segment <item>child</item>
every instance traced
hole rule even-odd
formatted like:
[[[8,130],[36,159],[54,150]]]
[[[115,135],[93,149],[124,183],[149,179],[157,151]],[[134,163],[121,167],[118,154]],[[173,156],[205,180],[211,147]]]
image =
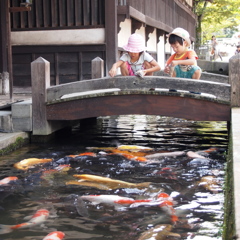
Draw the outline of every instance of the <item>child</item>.
[[[199,59],[198,58],[194,50],[189,50],[188,47],[189,47],[191,43],[189,34],[185,29],[181,28],[176,28],[168,35],[169,39],[168,39],[170,44],[172,48],[175,53],[167,60],[164,72],[169,73],[170,73],[170,68],[174,69],[173,70],[171,74],[172,77],[189,78],[195,79],[199,79],[201,75],[201,71],[200,67],[197,66],[197,62],[196,59]]]
[[[240,53],[240,45],[237,45],[237,48],[235,52],[235,55]]]
[[[146,75],[153,75],[153,72],[158,71],[160,70],[160,66],[158,64],[151,55],[146,52],[145,51],[145,44],[144,40],[141,35],[134,33],[129,37],[127,45],[123,46],[123,49],[128,52],[124,54],[123,54],[118,62],[114,63],[112,67],[109,72],[109,76],[114,77],[117,73],[117,69],[119,66],[121,70],[121,74],[124,76],[135,76],[137,75],[142,77]]]

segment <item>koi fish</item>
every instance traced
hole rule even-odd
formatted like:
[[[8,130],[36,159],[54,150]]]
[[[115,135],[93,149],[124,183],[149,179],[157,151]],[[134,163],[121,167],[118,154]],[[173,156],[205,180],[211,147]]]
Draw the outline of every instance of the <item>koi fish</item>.
[[[33,158],[29,158],[27,159],[22,160],[19,162],[14,164],[14,167],[21,170],[27,170],[32,166],[44,163],[50,162],[54,159],[45,159]]]
[[[106,186],[106,185],[94,182],[81,181],[71,180],[69,181],[68,182],[67,180],[66,185],[78,185],[83,186],[96,188],[102,190],[112,190],[111,188]]]
[[[74,177],[79,178],[83,181],[80,181],[78,185],[81,185],[82,182],[84,186],[84,182],[90,182],[99,184],[104,185],[109,188],[111,189],[126,188],[136,188],[140,189],[148,187],[152,183],[150,182],[136,183],[132,183],[119,180],[115,180],[110,178],[93,175],[87,174],[83,174],[79,175],[73,175]]]
[[[198,184],[199,186],[203,186],[206,189],[214,193],[218,193],[218,192],[222,191],[222,190],[219,185],[219,183],[216,177],[212,176],[204,176],[204,178],[203,176]]]
[[[32,216],[28,222],[20,223],[22,224],[12,225],[0,225],[0,234],[3,234],[8,233],[16,229],[22,229],[26,228],[31,227],[42,224],[42,223],[48,219],[49,215],[49,211],[45,209],[40,209]]]
[[[96,153],[90,152],[86,152],[84,153],[83,153],[75,155],[68,155],[68,157],[70,157],[74,158],[78,156],[91,156],[96,157],[97,156]]]
[[[118,149],[127,150],[125,149],[132,150],[148,150],[149,151],[154,149],[147,147],[146,147],[135,145],[121,145],[117,147]]]
[[[119,154],[130,160],[139,161],[140,162],[144,162],[148,160],[144,157],[138,157],[131,154],[119,153],[117,154]]]
[[[181,156],[185,154],[185,152],[183,151],[178,151],[174,152],[165,152],[152,154],[146,155],[146,159],[152,159],[162,157],[172,157]]]
[[[50,233],[45,237],[44,236],[43,240],[62,240],[65,236],[65,234],[63,232],[59,231],[55,231]]]
[[[135,151],[129,151],[118,149],[114,149],[110,151],[113,153],[118,154],[125,154],[132,155],[136,157],[143,157],[147,155],[147,152]]]
[[[187,154],[188,157],[191,158],[205,158],[205,157],[197,153],[192,151],[188,151]]]
[[[150,229],[143,233],[141,235],[138,239],[139,240],[164,240],[168,238],[166,237],[170,237],[179,238],[180,240],[181,236],[179,234],[171,232],[172,230],[172,225],[168,224],[159,224],[161,225],[156,225],[155,227]]]
[[[11,181],[15,181],[18,180],[18,177],[12,176],[11,177],[7,177],[1,180],[0,181],[0,185],[4,185],[10,183]]]
[[[42,172],[42,174],[40,178],[42,179],[49,180],[53,178],[54,178],[55,174],[61,173],[59,174],[64,174],[71,169],[70,165],[68,164],[64,164],[66,165],[60,165],[56,167],[53,169],[46,170]]]

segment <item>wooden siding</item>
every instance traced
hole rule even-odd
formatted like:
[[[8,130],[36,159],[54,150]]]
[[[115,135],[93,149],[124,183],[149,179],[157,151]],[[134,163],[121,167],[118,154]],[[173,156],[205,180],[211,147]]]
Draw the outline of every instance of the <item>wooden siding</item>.
[[[63,29],[76,28],[90,28],[103,27],[105,23],[105,19],[104,0],[35,0],[31,6],[31,11],[27,12],[16,12],[11,14],[12,20],[12,31],[29,30]],[[11,0],[11,7],[16,7],[20,6],[20,0]]]
[[[13,46],[13,72],[14,86],[31,86],[31,62],[35,60],[39,57],[43,58],[50,62],[50,71],[51,85],[55,85],[77,81],[85,79],[91,79],[91,62],[94,58],[99,57],[105,60],[105,45],[87,45],[83,46],[18,46]]]
[[[195,37],[195,25],[196,19],[194,13],[192,12],[191,1],[181,0],[119,0],[118,2],[119,14],[125,14],[126,18],[130,13],[130,17],[146,24],[147,25],[169,32],[174,28],[178,27],[182,27],[188,30],[191,36]],[[128,7],[132,8],[132,11],[128,9]]]

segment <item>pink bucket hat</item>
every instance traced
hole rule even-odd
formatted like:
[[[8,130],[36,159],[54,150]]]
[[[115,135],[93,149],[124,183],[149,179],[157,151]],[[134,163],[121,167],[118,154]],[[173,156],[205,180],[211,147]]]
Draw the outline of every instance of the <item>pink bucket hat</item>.
[[[140,35],[135,33],[131,35],[128,40],[128,44],[123,46],[123,48],[124,50],[129,52],[138,53],[146,50],[145,43],[143,37]]]

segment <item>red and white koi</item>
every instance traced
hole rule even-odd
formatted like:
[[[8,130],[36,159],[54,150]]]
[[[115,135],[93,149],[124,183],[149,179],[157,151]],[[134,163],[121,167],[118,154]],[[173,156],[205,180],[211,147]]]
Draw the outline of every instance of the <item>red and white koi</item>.
[[[116,210],[120,208],[120,206],[128,207],[132,208],[142,206],[158,206],[162,208],[165,212],[171,216],[172,223],[173,222],[177,222],[178,218],[175,214],[175,210],[173,207],[173,200],[171,196],[170,196],[166,193],[160,193],[157,197],[157,199],[138,199],[136,200],[132,198],[123,197],[116,195],[84,195],[80,197],[81,199],[86,200],[92,202],[93,205],[101,204],[101,203],[114,206]]]
[[[43,240],[61,240],[65,237],[65,233],[64,233],[60,231],[56,231],[49,233],[45,238],[44,236]]]
[[[42,224],[44,222],[48,219],[49,215],[49,211],[45,209],[40,209],[34,214],[28,222],[20,223],[22,224],[12,225],[0,225],[0,234],[3,234],[8,233],[14,230],[18,229],[22,229],[31,227]]]
[[[8,177],[7,177],[1,180],[0,181],[0,185],[4,185],[8,184],[12,181],[14,181],[18,180],[18,177],[12,176]]]

